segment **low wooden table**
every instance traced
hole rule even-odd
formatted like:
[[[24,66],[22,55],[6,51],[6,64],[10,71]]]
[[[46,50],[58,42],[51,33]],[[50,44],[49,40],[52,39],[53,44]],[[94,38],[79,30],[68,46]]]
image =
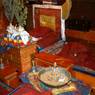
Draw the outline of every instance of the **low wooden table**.
[[[67,69],[71,72],[72,72],[72,67],[74,62],[72,61],[74,60],[67,59],[56,55],[48,54],[50,53],[41,52],[35,55],[35,62],[37,65],[45,67],[52,66],[54,65],[54,62],[56,62],[58,66],[61,66]]]

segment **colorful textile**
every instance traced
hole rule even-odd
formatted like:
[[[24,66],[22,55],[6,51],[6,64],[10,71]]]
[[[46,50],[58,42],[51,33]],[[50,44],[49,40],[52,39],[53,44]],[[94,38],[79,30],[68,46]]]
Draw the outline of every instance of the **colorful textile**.
[[[91,88],[87,85],[84,84],[83,82],[74,78],[72,78],[72,81],[75,85],[76,86],[76,90],[68,91],[61,94],[61,93],[57,95],[89,95]],[[42,90],[42,89],[47,92],[49,90],[50,91],[48,95],[51,95],[51,90],[52,90],[52,87],[48,86],[41,82],[40,85]],[[27,77],[27,75],[25,75],[20,77],[23,82],[23,83],[26,83],[26,84],[29,83],[29,81]],[[33,89],[31,85],[31,88]],[[33,93],[36,91],[33,91]],[[33,95],[36,95],[36,94],[33,94]],[[45,94],[42,94],[42,95],[45,95]],[[32,90],[31,90],[32,91]],[[43,91],[42,91],[43,92]],[[32,92],[31,92],[32,93]],[[18,95],[19,95],[19,94]],[[21,94],[22,95],[22,94]],[[31,95],[31,94],[30,94]],[[37,95],[38,95],[38,94]],[[46,95],[47,95],[47,94]]]

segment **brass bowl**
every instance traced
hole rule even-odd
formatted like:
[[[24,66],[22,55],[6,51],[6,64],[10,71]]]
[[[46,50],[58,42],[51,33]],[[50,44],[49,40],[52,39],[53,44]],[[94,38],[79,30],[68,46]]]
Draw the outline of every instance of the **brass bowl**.
[[[54,71],[54,68],[53,67],[49,67],[49,68],[44,69],[39,72],[39,80],[45,84],[50,86],[55,87],[62,86],[68,83],[71,79],[71,75],[65,68],[59,67],[57,67]]]

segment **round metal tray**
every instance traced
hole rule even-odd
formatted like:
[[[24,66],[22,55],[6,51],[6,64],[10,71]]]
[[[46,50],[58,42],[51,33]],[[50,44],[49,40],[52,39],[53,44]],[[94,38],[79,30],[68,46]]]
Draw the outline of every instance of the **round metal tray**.
[[[62,86],[68,83],[71,79],[71,75],[65,68],[59,67],[58,66],[55,70],[53,67],[49,67],[49,68],[44,69],[39,72],[39,80],[47,85],[55,87]]]

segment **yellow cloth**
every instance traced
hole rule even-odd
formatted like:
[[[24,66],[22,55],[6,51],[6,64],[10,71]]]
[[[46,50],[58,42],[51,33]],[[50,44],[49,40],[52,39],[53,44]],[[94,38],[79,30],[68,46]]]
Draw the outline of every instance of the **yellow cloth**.
[[[75,84],[71,82],[72,83],[68,84],[65,86],[58,88],[53,88],[52,90],[52,94],[55,95],[59,94],[70,91],[76,91],[77,89]]]
[[[68,19],[72,5],[72,1],[70,0],[66,0],[64,4],[62,6],[62,18],[66,20],[67,19]]]

